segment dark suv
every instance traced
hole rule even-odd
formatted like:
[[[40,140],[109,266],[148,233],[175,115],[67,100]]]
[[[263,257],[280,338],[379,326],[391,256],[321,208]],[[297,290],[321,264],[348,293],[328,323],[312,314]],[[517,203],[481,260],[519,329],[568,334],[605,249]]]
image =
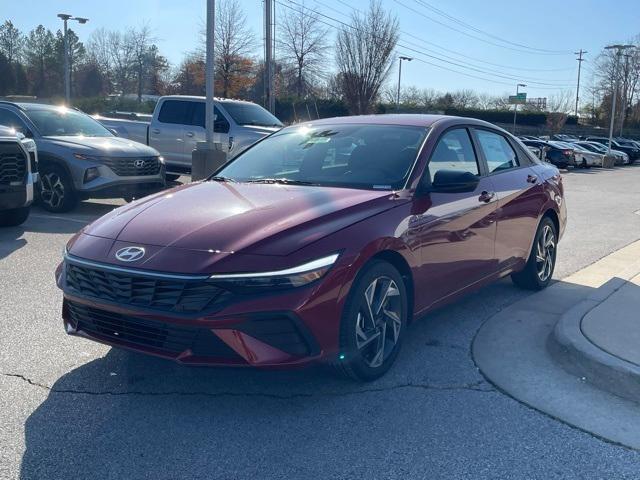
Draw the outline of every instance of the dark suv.
[[[7,127],[0,126],[0,226],[14,226],[22,224],[28,217],[34,196],[34,184],[38,182],[37,165],[37,155],[35,142]]]

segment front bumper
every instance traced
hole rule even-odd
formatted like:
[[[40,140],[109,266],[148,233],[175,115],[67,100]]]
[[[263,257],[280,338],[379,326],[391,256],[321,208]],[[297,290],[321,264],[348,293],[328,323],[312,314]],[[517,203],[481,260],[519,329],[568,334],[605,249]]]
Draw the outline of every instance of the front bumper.
[[[33,173],[29,172],[27,175],[27,180],[25,183],[18,185],[0,185],[0,210],[5,210],[9,209],[22,208],[31,205],[34,199],[34,185],[38,180],[38,173]]]
[[[62,263],[56,273],[57,284],[64,292],[63,310],[62,314],[65,329],[68,334],[82,337],[113,346],[128,349],[190,365],[249,367],[294,367],[316,362],[337,351],[340,305],[335,301],[320,300],[323,284],[289,290],[276,294],[245,296],[210,312],[180,313],[154,310],[81,295],[67,284],[67,263]]]

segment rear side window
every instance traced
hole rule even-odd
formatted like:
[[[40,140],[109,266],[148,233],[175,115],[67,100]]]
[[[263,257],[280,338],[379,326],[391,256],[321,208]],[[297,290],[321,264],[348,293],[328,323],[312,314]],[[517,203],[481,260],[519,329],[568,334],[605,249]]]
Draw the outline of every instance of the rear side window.
[[[189,106],[190,102],[174,100],[168,100],[163,103],[158,116],[158,121],[162,123],[186,125],[189,124]]]
[[[436,173],[440,170],[455,170],[469,172],[475,175],[479,175],[479,170],[476,157],[468,132],[464,127],[447,131],[439,140],[431,157],[428,167],[432,182]]]
[[[20,118],[14,113],[4,108],[0,108],[0,125],[8,127],[13,128],[20,131],[24,129],[24,125]]]
[[[476,130],[477,138],[488,165],[489,173],[497,172],[517,167],[519,165],[516,153],[504,136],[487,130]]]

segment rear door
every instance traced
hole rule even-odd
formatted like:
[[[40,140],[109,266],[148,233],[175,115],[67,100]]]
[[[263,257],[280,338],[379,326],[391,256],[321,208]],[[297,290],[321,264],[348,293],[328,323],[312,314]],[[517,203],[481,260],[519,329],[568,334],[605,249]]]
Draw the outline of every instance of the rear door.
[[[486,128],[474,128],[473,133],[480,154],[484,159],[488,169],[488,175],[491,180],[497,195],[497,224],[495,253],[499,269],[503,270],[523,259],[527,259],[536,228],[541,207],[544,203],[544,189],[524,152],[513,142],[500,132]]]
[[[157,118],[152,121],[149,130],[149,145],[158,150],[164,157],[169,167],[176,165],[182,167],[191,167],[191,152],[187,155],[184,144],[185,126],[190,120],[191,111],[190,106],[191,102],[177,99],[167,99],[162,102]]]
[[[437,170],[458,170],[472,173],[480,178],[477,188],[473,192],[457,193],[432,192],[414,198],[413,215],[409,221],[413,237],[418,240],[421,254],[421,267],[417,270],[416,284],[424,286],[417,298],[418,309],[425,308],[487,277],[496,271],[494,248],[496,230],[495,215],[497,200],[491,179],[486,176],[473,146],[468,129],[464,127],[455,127],[444,132],[439,139],[431,156],[423,181],[433,180]]]
[[[191,119],[185,129],[185,150],[190,154],[196,147],[197,143],[206,141],[205,118],[205,102],[192,102],[192,108]],[[222,146],[223,151],[229,151],[229,134],[230,126],[229,122],[217,106],[214,106],[214,142],[219,142]]]

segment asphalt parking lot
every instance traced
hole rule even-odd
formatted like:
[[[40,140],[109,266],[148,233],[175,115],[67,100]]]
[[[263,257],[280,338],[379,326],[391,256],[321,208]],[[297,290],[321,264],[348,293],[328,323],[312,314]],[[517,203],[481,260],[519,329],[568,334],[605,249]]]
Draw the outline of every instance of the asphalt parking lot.
[[[293,372],[190,368],[66,336],[60,321],[61,297],[52,277],[66,240],[84,224],[123,202],[119,201],[85,202],[71,214],[52,216],[38,209],[22,227],[0,230],[0,311],[3,317],[0,326],[0,478],[45,479],[296,478],[639,478],[640,454],[589,435],[526,406],[493,388],[479,373],[470,354],[470,345],[482,322],[527,294],[505,280],[413,324],[396,365],[384,378],[366,385],[340,380],[321,367]],[[609,170],[575,170],[564,175],[570,225],[560,245],[556,276],[557,280],[640,238],[640,166]]]

